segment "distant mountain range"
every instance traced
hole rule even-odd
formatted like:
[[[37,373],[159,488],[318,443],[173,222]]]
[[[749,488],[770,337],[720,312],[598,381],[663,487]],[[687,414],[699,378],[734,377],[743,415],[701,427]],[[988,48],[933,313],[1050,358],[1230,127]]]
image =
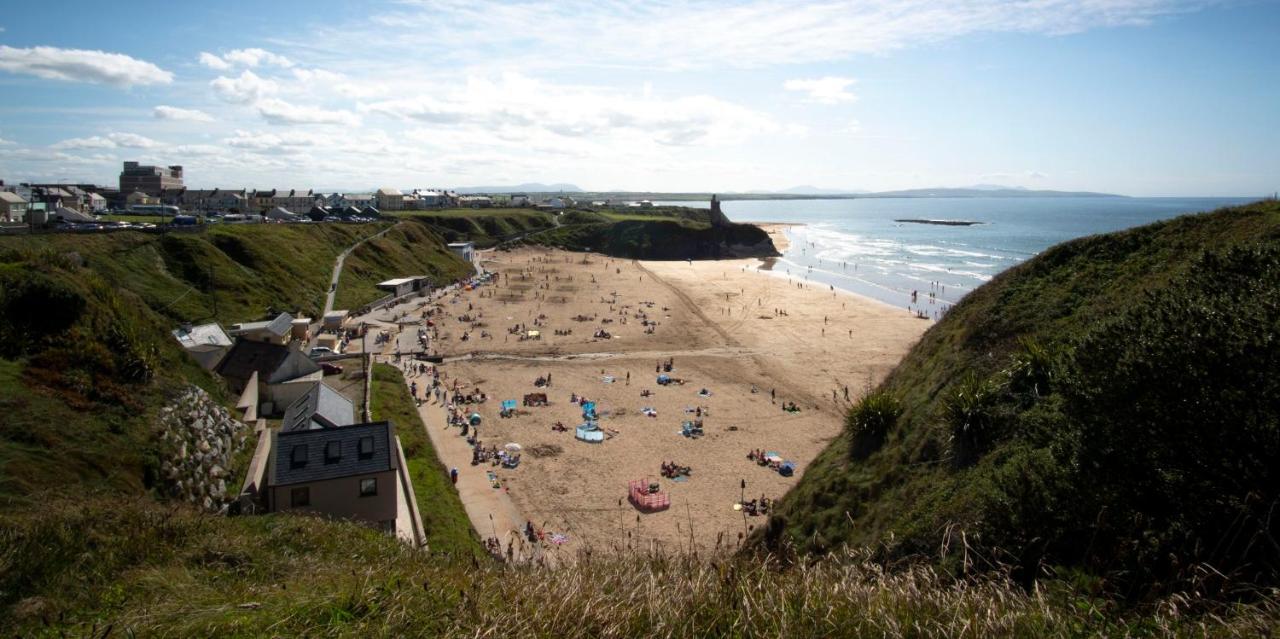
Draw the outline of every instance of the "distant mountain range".
[[[1076,191],[1034,190],[1021,187],[1007,187],[996,185],[976,185],[978,186],[953,188],[949,187],[897,190],[868,193],[863,197],[893,197],[912,198],[947,197],[1127,197],[1120,195],[1096,192]]]
[[[880,191],[871,191],[859,189],[832,189],[803,185],[780,190],[755,190],[743,192],[719,192],[720,198],[724,200],[763,199],[869,198],[902,198],[989,197],[1013,198],[1028,197],[1126,197],[1119,195],[1098,192],[1076,191],[1035,190],[1022,187],[993,184],[978,184],[964,187],[941,187]],[[573,193],[586,197],[605,199],[647,199],[657,201],[686,200],[704,200],[710,198],[711,192],[687,192],[585,191],[576,185],[565,183],[525,183],[515,185],[458,187],[456,191],[463,194],[499,194],[526,193],[530,194]]]
[[[525,183],[512,186],[487,186],[459,187],[454,190],[462,194],[483,193],[487,194],[506,193],[541,193],[564,192],[579,192],[583,190],[575,185],[564,183],[545,184],[541,183]]]

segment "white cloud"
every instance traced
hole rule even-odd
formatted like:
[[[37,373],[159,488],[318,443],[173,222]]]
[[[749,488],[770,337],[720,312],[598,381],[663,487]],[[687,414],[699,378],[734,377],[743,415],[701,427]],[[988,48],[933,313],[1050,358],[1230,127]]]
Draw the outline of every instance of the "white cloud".
[[[224,144],[235,148],[259,151],[286,151],[318,146],[324,143],[325,138],[312,134],[301,132],[277,133],[266,133],[241,130],[236,130],[233,136],[223,140]]]
[[[211,81],[210,85],[218,96],[227,102],[243,104],[253,103],[278,91],[279,86],[275,81],[263,78],[249,70],[245,70],[236,78],[221,76]]]
[[[92,136],[83,138],[73,138],[61,141],[52,145],[51,148],[60,150],[69,149],[112,148],[118,147],[115,142],[105,137],[99,136]]]
[[[178,157],[187,156],[217,156],[227,154],[227,150],[216,145],[200,144],[189,144],[187,145],[178,145],[172,148],[172,153]]]
[[[260,101],[255,105],[259,113],[269,122],[276,124],[336,124],[354,126],[359,125],[359,118],[354,113],[344,110],[330,110],[312,106],[298,105],[274,98],[268,98]]]
[[[273,66],[288,68],[293,66],[293,62],[281,55],[258,48],[235,49],[223,55],[222,59],[229,63],[238,64],[249,67],[256,67],[260,65]]]
[[[810,101],[825,104],[835,104],[843,102],[851,102],[857,99],[855,95],[846,89],[857,81],[851,78],[827,76],[822,78],[788,80],[784,84],[785,90],[805,93]]]
[[[747,0],[724,3],[691,3],[684,0],[657,0],[635,4],[592,0],[405,0],[408,7],[370,17],[376,37],[400,46],[435,44],[435,56],[464,61],[510,47],[513,38],[521,43],[509,56],[512,65],[560,67],[578,65],[646,67],[673,69],[729,67],[746,68],[840,60],[855,54],[876,54],[976,33],[1015,32],[1060,35],[1096,28],[1147,24],[1163,16],[1196,10],[1215,0],[1035,0],[1027,3],[1002,0],[831,0],[799,3],[786,0]],[[529,28],[539,24],[555,24],[555,28]],[[333,34],[350,35],[347,26]],[[346,49],[343,37],[331,39]]]
[[[93,136],[81,138],[72,138],[53,144],[51,148],[60,150],[85,149],[134,148],[144,149],[158,147],[159,143],[149,138],[137,134],[116,132],[103,136]]]
[[[173,78],[172,74],[151,63],[122,54],[91,50],[71,49],[43,46],[27,48],[15,48],[0,44],[0,71],[23,74],[49,79],[86,82],[125,87],[136,85],[169,84]]]
[[[220,56],[207,52],[201,52],[198,59],[201,64],[217,71],[227,71],[237,65],[245,67],[254,68],[261,66],[274,66],[289,68],[294,66],[293,62],[284,56],[259,48],[244,48],[230,51]]]
[[[361,111],[432,124],[474,127],[510,139],[524,139],[544,134],[562,138],[584,138],[596,140],[629,141],[645,140],[664,145],[682,145],[731,141],[780,129],[767,115],[709,96],[689,96],[670,99],[661,99],[580,87],[552,85],[508,73],[498,82],[473,77],[458,89],[425,95],[360,104]]]
[[[216,55],[206,52],[200,52],[198,59],[201,64],[212,69],[220,71],[230,70],[231,65]]]
[[[159,146],[159,143],[149,138],[137,134],[127,133],[112,133],[107,136],[120,147],[127,148],[150,148]]]
[[[0,138],[0,146],[7,146],[16,145],[16,142],[2,138]]]
[[[158,105],[153,110],[153,114],[155,118],[163,120],[189,121],[196,122],[210,122],[215,121],[213,117],[203,111],[163,105]]]

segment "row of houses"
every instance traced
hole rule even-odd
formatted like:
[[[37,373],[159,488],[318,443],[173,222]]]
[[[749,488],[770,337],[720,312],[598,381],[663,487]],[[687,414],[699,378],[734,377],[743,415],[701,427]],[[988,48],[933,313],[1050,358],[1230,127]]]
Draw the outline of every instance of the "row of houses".
[[[246,411],[246,419],[279,418],[279,427],[269,428],[260,421],[258,439],[237,506],[241,512],[303,512],[362,522],[420,547],[425,544],[423,526],[402,446],[392,421],[359,421],[354,402],[325,382],[325,367],[300,349],[310,338],[310,319],[281,313],[270,318],[223,327],[216,323],[181,327],[173,331],[174,338],[202,366],[220,376],[241,399],[238,406]],[[384,289],[395,294],[417,291],[430,285],[425,277],[408,277],[382,283]],[[325,328],[344,329],[347,313],[343,310],[324,317]]]

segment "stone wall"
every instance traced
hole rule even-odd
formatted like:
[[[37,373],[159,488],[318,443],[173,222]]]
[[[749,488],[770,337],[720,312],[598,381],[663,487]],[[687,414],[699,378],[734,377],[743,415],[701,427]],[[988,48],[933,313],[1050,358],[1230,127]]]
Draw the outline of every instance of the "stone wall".
[[[230,466],[236,454],[244,445],[251,429],[243,423],[233,418],[230,412],[215,402],[200,388],[191,386],[161,411],[157,420],[157,429],[161,444],[163,490],[169,497],[193,503],[210,512],[222,512],[237,495],[228,494],[232,470]]]

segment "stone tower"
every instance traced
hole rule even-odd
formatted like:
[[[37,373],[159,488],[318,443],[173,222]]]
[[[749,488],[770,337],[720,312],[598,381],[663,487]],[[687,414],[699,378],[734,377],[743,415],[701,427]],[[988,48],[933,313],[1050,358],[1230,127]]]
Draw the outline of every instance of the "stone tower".
[[[714,227],[729,226],[731,223],[721,210],[720,202],[715,194],[713,194],[710,203],[710,224]]]

